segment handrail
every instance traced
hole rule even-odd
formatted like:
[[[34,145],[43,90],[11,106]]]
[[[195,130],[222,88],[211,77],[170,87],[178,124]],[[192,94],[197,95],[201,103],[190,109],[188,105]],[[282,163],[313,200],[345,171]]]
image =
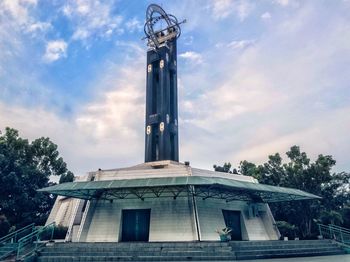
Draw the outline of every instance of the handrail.
[[[18,240],[21,236],[25,235],[26,230],[30,230],[30,232],[33,232],[35,228],[35,224],[33,223],[32,223],[5,236],[1,238],[0,239],[0,246],[7,246],[7,252],[2,253],[2,255],[0,255],[0,259],[6,258],[7,257],[11,254],[15,252],[17,248],[16,244]],[[8,244],[12,244],[11,245],[6,245]],[[27,231],[26,235],[28,233]]]
[[[338,226],[330,225],[317,224],[319,229],[319,232],[322,237],[326,239],[331,239],[339,243],[347,248],[350,248],[350,233],[348,229],[344,228]]]
[[[343,227],[331,224],[330,224],[327,226],[341,230],[350,234],[350,229]]]
[[[16,243],[18,239],[17,238],[19,233],[23,232],[25,230],[30,228],[31,226],[32,232],[35,227],[35,223],[31,223],[33,224],[30,224],[9,234],[0,238],[0,243],[7,243],[9,239],[10,241],[10,243]]]
[[[49,239],[44,239],[48,241],[52,240],[54,232],[55,225],[55,221],[51,223],[38,229],[22,238],[18,241],[17,254],[17,259],[19,259],[29,255],[34,252],[38,248],[46,243],[46,241],[44,242],[42,238],[44,236],[45,238],[45,233],[49,231]]]

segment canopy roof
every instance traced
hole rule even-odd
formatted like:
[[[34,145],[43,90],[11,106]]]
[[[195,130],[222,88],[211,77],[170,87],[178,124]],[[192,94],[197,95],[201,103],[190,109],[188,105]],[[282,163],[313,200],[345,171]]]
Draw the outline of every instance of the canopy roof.
[[[300,190],[289,188],[273,186],[224,178],[193,176],[180,177],[143,178],[139,179],[127,179],[103,181],[75,182],[65,183],[41,189],[38,191],[59,195],[83,199],[133,199],[138,198],[142,200],[146,198],[165,197],[171,197],[175,198],[184,195],[188,195],[182,193],[187,193],[204,199],[209,198],[214,198],[223,199],[227,201],[240,200],[258,202],[273,202],[297,200],[319,199],[320,197]]]

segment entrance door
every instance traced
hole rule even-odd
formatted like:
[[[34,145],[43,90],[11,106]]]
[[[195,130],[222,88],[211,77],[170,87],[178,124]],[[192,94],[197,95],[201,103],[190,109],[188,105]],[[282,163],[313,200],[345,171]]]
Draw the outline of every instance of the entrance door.
[[[242,240],[241,232],[241,228],[240,215],[241,217],[240,211],[234,211],[226,210],[222,210],[226,226],[226,227],[231,229],[231,239],[234,240]]]
[[[122,241],[148,241],[149,239],[150,212],[150,209],[137,209],[133,210],[122,210]]]

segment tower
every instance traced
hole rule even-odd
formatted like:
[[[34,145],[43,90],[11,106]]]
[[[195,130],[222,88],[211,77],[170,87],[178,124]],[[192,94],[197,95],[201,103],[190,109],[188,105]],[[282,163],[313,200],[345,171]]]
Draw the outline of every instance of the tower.
[[[158,5],[152,4],[147,8],[146,15],[146,22],[144,28],[149,49],[147,52],[147,72],[146,95],[145,137],[145,162],[168,160],[179,161],[178,136],[178,112],[177,89],[177,53],[176,42],[181,33],[180,24],[184,22],[179,23],[174,15],[168,14]]]

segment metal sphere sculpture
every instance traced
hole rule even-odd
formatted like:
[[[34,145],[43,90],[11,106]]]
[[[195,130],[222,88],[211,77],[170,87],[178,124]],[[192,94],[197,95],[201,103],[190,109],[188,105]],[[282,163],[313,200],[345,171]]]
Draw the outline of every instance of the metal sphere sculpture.
[[[164,44],[168,41],[175,38],[177,39],[181,34],[181,29],[179,25],[187,21],[185,20],[179,23],[177,19],[174,15],[168,14],[158,5],[152,4],[148,6],[146,13],[146,21],[144,26],[144,30],[146,37],[143,39],[148,39],[148,46],[152,48],[158,48]],[[155,28],[160,27],[157,29]]]

